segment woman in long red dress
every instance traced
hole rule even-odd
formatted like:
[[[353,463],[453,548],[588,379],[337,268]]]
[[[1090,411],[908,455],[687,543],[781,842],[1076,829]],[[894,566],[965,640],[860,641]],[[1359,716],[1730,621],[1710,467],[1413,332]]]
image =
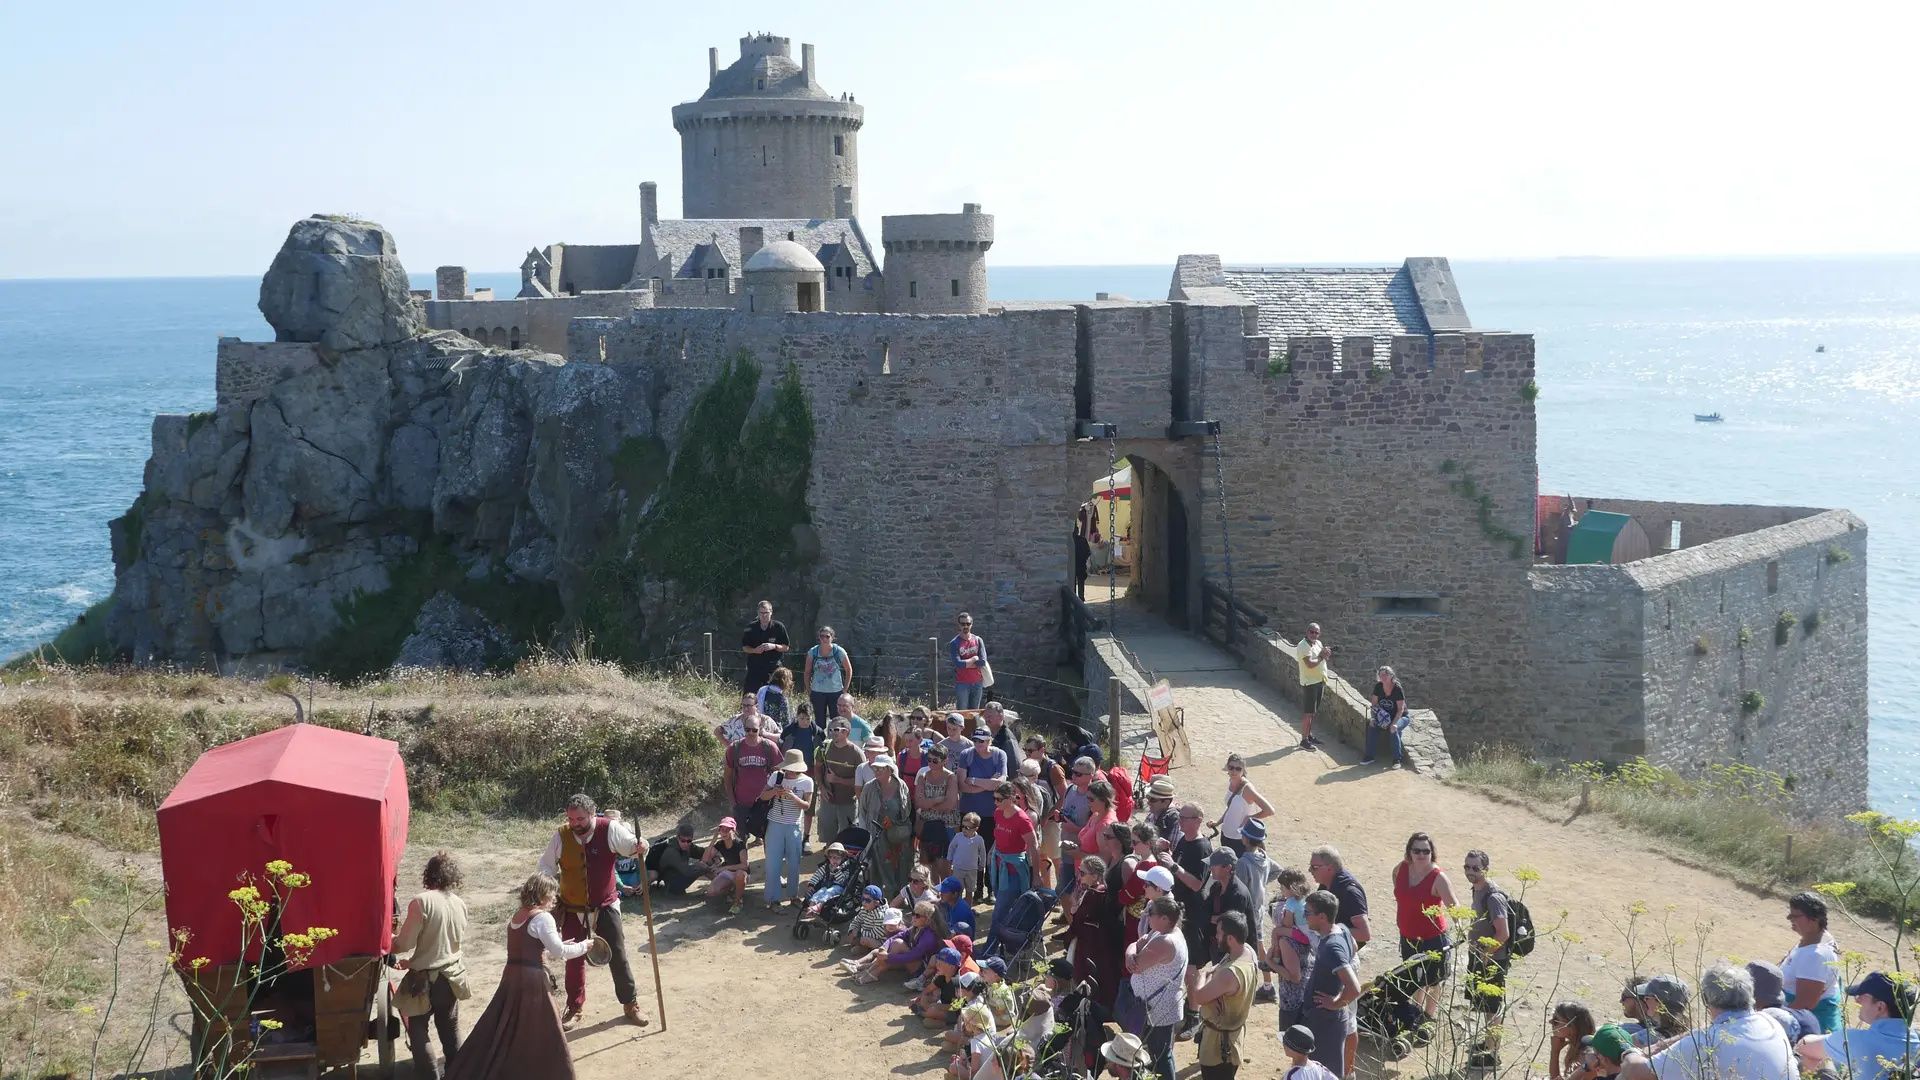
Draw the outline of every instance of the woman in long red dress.
[[[1140,917],[1145,907],[1144,891],[1145,883],[1138,875],[1140,868],[1139,852],[1134,843],[1132,827],[1123,822],[1115,822],[1104,831],[1100,839],[1100,856],[1109,863],[1106,879],[1109,894],[1122,913],[1123,924],[1122,947],[1130,946],[1138,938]]]
[[[446,1080],[522,1080],[536,1076],[545,1080],[572,1080],[574,1073],[569,1046],[550,989],[550,979],[542,960],[543,952],[563,961],[586,954],[592,941],[562,942],[551,912],[559,894],[556,880],[544,874],[535,874],[520,889],[521,907],[508,922],[506,967],[494,996],[446,1071]]]
[[[1080,859],[1077,872],[1081,899],[1074,909],[1068,928],[1074,954],[1075,980],[1094,979],[1096,991],[1094,998],[1104,1008],[1112,1010],[1120,981],[1124,977],[1123,912],[1107,888],[1107,865],[1099,855],[1086,855]]]

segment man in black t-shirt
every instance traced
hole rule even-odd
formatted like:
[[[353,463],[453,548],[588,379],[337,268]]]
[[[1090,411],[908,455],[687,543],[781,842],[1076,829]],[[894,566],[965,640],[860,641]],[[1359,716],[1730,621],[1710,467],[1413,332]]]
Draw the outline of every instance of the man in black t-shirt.
[[[785,625],[773,619],[773,607],[770,601],[762,600],[758,604],[756,621],[745,628],[742,638],[742,647],[746,657],[746,668],[743,680],[743,690],[756,691],[765,685],[789,648],[789,638]]]
[[[1181,927],[1188,949],[1188,964],[1185,975],[1189,991],[1196,984],[1200,970],[1207,961],[1212,933],[1210,909],[1204,893],[1211,876],[1207,865],[1213,850],[1212,842],[1200,834],[1205,817],[1198,803],[1187,803],[1179,809],[1182,839],[1172,848],[1174,883],[1172,896],[1182,907]],[[1189,1006],[1184,1012],[1180,1038],[1192,1038],[1199,1026],[1199,1013]]]
[[[1355,955],[1369,941],[1371,935],[1366,894],[1357,879],[1345,869],[1337,849],[1324,845],[1310,853],[1309,873],[1321,889],[1332,894],[1339,902],[1334,924],[1347,928],[1351,933]],[[1346,1035],[1343,1058],[1348,1062],[1355,1062],[1358,1048],[1357,1010],[1348,1009],[1345,1015]]]

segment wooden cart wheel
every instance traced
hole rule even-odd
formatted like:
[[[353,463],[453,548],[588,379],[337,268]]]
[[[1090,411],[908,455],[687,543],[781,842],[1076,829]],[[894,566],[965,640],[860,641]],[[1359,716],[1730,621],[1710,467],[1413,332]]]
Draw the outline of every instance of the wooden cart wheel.
[[[394,1075],[395,1055],[395,1045],[391,985],[383,964],[375,997],[375,1015],[378,1051],[379,1075],[384,1078],[390,1078]]]

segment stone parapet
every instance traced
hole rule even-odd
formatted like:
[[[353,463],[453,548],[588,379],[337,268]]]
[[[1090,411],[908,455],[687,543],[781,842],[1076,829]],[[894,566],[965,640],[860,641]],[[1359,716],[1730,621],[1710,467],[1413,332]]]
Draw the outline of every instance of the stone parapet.
[[[1340,742],[1363,751],[1371,707],[1367,697],[1335,672],[1330,672],[1315,719],[1316,732],[1331,732]],[[1262,630],[1252,634],[1241,665],[1263,683],[1299,705],[1301,696],[1295,647],[1275,632]],[[1409,725],[1402,738],[1406,765],[1415,771],[1443,779],[1451,775],[1455,765],[1438,715],[1429,708],[1408,708]],[[1381,752],[1390,752],[1390,743]]]

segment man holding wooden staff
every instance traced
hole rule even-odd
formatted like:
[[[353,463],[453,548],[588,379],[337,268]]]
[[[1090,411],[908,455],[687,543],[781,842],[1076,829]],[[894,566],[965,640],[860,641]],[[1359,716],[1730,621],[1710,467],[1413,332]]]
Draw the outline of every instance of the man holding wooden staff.
[[[615,859],[626,855],[644,860],[648,845],[612,810],[600,815],[592,797],[578,793],[569,799],[566,807],[567,823],[558,828],[540,860],[539,870],[556,878],[560,887],[558,908],[562,914],[561,934],[566,940],[577,940],[593,933],[606,940],[611,949],[609,966],[617,998],[629,1023],[644,1027],[649,1022],[640,1015],[635,985],[624,944]],[[567,1005],[561,1021],[567,1027],[578,1021],[585,1004],[585,957],[567,960],[565,974]]]

